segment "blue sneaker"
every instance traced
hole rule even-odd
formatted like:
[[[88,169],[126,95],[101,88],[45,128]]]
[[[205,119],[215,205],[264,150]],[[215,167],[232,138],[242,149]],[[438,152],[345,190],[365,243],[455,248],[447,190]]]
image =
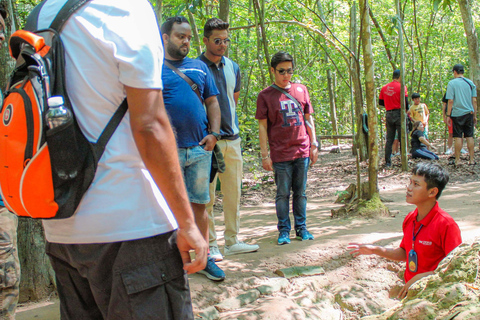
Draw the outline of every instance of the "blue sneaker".
[[[289,232],[283,231],[281,231],[278,238],[278,245],[289,244],[290,244],[290,237]]]
[[[215,259],[212,257],[208,257],[206,268],[197,272],[197,273],[205,275],[208,279],[215,281],[222,281],[225,279],[225,275],[224,271],[219,268],[215,263]]]
[[[312,234],[305,229],[301,229],[296,231],[296,239],[298,239],[302,241],[309,240],[313,240],[314,238]]]

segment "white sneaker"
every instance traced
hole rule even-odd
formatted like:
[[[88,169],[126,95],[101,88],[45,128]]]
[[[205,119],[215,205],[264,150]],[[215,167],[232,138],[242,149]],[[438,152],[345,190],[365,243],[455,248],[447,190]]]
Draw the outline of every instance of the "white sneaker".
[[[216,262],[218,261],[222,261],[223,259],[223,257],[218,247],[214,246],[211,246],[209,247],[210,251],[210,257],[212,257]]]
[[[227,256],[227,255],[231,255],[245,253],[253,252],[258,250],[260,246],[253,244],[254,245],[243,243],[245,242],[239,242],[235,244],[230,246],[225,246],[224,254]]]
[[[468,150],[467,152],[463,147],[460,152],[462,153],[460,154],[468,154]]]
[[[445,155],[451,155],[453,152],[451,148],[450,148],[446,150]]]

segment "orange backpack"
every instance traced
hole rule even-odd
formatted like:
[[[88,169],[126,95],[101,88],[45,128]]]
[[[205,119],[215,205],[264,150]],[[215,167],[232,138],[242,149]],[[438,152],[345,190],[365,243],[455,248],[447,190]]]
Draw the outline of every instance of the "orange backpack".
[[[58,219],[71,217],[75,212],[83,196],[93,180],[98,162],[102,155],[106,145],[120,123],[127,110],[126,98],[113,115],[97,142],[93,143],[87,140],[79,127],[71,104],[66,91],[64,49],[59,34],[64,24],[75,11],[90,0],[69,0],[61,9],[48,29],[34,31],[19,30],[12,34],[9,41],[11,55],[16,61],[16,66],[9,79],[4,101],[0,111],[0,187],[3,200],[7,209],[19,216],[47,219],[54,218]],[[53,96],[62,96],[64,101],[64,106],[71,115],[70,119],[60,126],[49,128],[46,123],[45,116],[49,109],[48,99]],[[40,10],[45,0],[33,10],[28,19],[26,29],[36,30]]]

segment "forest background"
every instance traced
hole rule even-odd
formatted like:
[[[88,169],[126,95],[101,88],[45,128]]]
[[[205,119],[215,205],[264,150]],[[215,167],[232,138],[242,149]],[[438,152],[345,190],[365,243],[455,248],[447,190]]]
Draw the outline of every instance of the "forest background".
[[[383,145],[385,108],[376,106],[381,87],[391,81],[392,71],[404,65],[404,79],[409,93],[418,92],[430,110],[429,139],[443,139],[447,135],[441,112],[441,101],[448,82],[453,78],[452,67],[459,62],[465,66],[465,76],[473,80],[480,91],[480,56],[479,52],[480,4],[472,0],[390,0],[386,1],[322,0],[230,0],[151,0],[160,25],[168,16],[183,15],[190,20],[194,36],[189,57],[196,58],[204,49],[202,40],[204,23],[211,17],[219,17],[230,23],[230,44],[228,56],[239,64],[242,74],[242,89],[237,109],[245,161],[253,171],[260,170],[257,122],[255,118],[257,94],[274,81],[268,69],[271,55],[281,50],[291,53],[296,61],[293,81],[302,83],[308,87],[315,112],[317,135],[348,135],[359,131],[361,124],[360,115],[368,111],[371,131],[378,133],[369,145]],[[40,288],[52,283],[53,273],[47,266],[43,272],[37,266],[48,265],[42,249],[37,258],[29,254],[31,261],[23,266],[30,265],[37,270],[22,270],[23,296],[34,300],[42,295]],[[6,39],[14,31],[22,28],[29,13],[40,0],[0,0],[11,14],[7,20]],[[0,88],[5,89],[6,79],[15,65],[8,53],[8,46],[4,45],[0,52]],[[18,240],[34,248],[44,248],[38,245],[41,229],[25,224],[19,228],[29,228],[32,241]],[[357,135],[357,144],[366,145],[365,136]],[[366,160],[366,152],[361,150],[361,160]],[[23,250],[32,254],[32,248]]]

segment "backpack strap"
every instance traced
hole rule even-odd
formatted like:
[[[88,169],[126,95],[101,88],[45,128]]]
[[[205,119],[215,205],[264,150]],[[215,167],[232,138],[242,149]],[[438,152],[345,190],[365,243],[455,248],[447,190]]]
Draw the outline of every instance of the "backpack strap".
[[[104,151],[107,144],[121,122],[123,118],[127,111],[128,107],[127,99],[125,98],[112,117],[102,132],[96,143],[94,145],[95,153],[99,161]]]
[[[56,30],[58,32],[60,32],[66,22],[74,12],[78,10],[82,6],[92,0],[68,0],[60,10],[54,19],[49,28]],[[43,6],[47,1],[45,0],[38,5],[34,8],[28,17],[27,22],[24,29],[32,32],[38,30],[38,21],[40,12]]]
[[[65,4],[60,10],[57,15],[54,19],[50,26],[50,28],[55,30],[60,33],[65,23],[75,11],[76,11],[85,4],[92,0],[68,0]]]
[[[25,26],[24,29],[25,30],[33,32],[37,30],[37,26],[39,15],[40,12],[43,6],[46,2],[46,0],[44,0],[36,6],[34,8],[29,15]]]
[[[168,61],[165,58],[164,60],[164,64],[173,71],[185,81],[188,83],[191,88],[196,94],[202,103],[203,103],[203,98],[202,100],[201,95],[198,88],[198,85],[186,75],[172,64]]]
[[[293,101],[297,106],[300,110],[304,119],[304,121],[305,125],[311,128],[312,128],[312,126],[305,118],[304,110],[303,110],[302,106],[298,100],[291,95],[285,90],[281,88],[277,85],[275,83],[270,86],[282,93]]]

